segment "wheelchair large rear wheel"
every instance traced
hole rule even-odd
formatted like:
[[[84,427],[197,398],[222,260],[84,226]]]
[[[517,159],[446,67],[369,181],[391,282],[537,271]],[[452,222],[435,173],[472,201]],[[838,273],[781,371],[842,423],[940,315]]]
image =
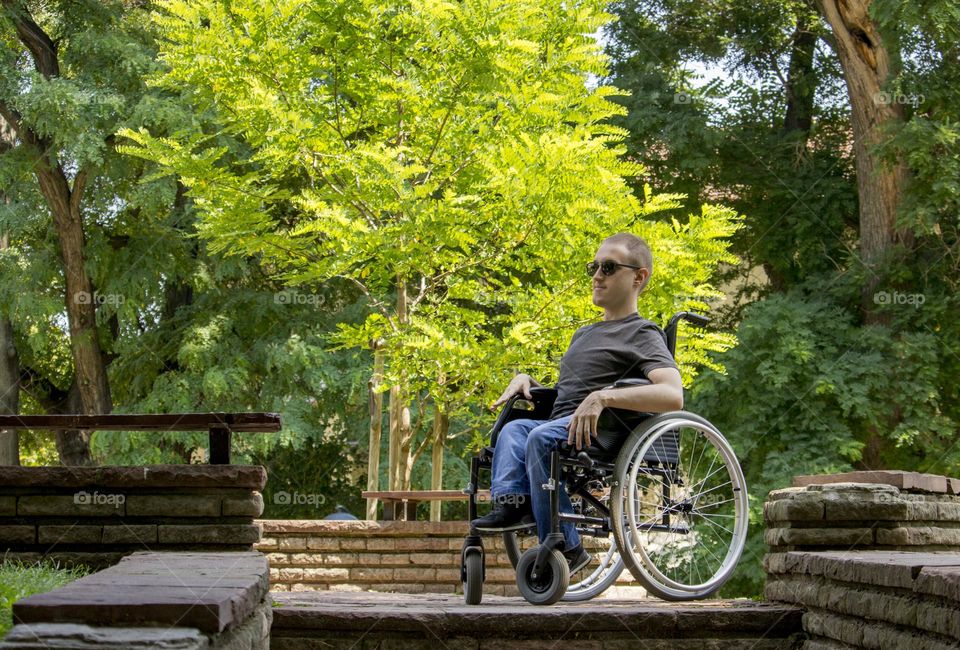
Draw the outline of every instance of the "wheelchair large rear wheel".
[[[615,464],[610,506],[615,538],[625,565],[649,592],[664,599],[677,601],[704,598],[717,591],[733,572],[744,547],[748,522],[748,497],[742,470],[730,445],[719,431],[704,418],[689,412],[676,411],[661,414],[644,422],[632,432],[622,447]]]

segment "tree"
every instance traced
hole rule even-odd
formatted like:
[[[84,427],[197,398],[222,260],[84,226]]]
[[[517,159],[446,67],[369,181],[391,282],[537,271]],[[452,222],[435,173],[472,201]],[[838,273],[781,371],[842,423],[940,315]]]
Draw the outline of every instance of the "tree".
[[[731,261],[724,242],[738,227],[733,212],[709,205],[683,221],[654,222],[650,216],[677,207],[676,197],[647,194],[639,202],[623,180],[641,169],[619,158],[622,131],[607,122],[617,111],[608,88],[588,89],[587,76],[604,74],[604,60],[589,35],[608,19],[600,3],[486,2],[465,4],[414,1],[397,6],[370,1],[343,4],[290,1],[268,5],[252,2],[166,2],[159,23],[164,34],[162,57],[170,69],[158,83],[168,88],[185,88],[199,111],[215,111],[233,145],[196,131],[163,138],[143,130],[122,132],[134,143],[122,151],[159,163],[182,179],[202,217],[199,230],[214,251],[261,261],[274,277],[301,288],[341,278],[363,293],[369,313],[361,324],[342,324],[329,341],[338,348],[368,347],[375,361],[373,391],[389,391],[388,486],[393,489],[409,488],[415,459],[429,449],[438,463],[452,417],[466,412],[471,401],[491,402],[512,368],[522,368],[549,380],[572,328],[595,317],[582,267],[604,235],[631,228],[648,237],[658,256],[658,273],[644,305],[645,314],[660,320],[677,308],[705,308],[705,299],[716,294],[709,281],[719,261]],[[690,362],[731,344],[728,335],[698,331],[681,360],[691,376]],[[376,439],[377,402],[371,399],[372,440]],[[247,147],[251,153],[241,160],[230,153]]]
[[[34,159],[33,172],[52,217],[57,236],[64,277],[65,301],[77,387],[83,412],[90,414],[110,412],[111,406],[104,356],[96,329],[95,291],[86,267],[85,238],[81,208],[91,171],[92,161],[83,157],[64,156],[60,149],[63,145],[43,123],[44,116],[38,121],[23,113],[24,107],[11,102],[10,91],[17,77],[28,83],[26,93],[36,97],[48,92],[47,99],[71,84],[62,78],[59,46],[35,20],[26,4],[15,0],[3,0],[5,22],[14,32],[21,48],[27,51],[36,74],[29,74],[23,65],[15,65],[19,53],[8,46],[5,63],[15,72],[3,79],[7,97],[0,98],[0,114],[13,131],[25,155]],[[80,432],[61,432],[64,460],[71,464],[86,464],[90,462],[87,434]],[[68,177],[69,166],[76,167]]]

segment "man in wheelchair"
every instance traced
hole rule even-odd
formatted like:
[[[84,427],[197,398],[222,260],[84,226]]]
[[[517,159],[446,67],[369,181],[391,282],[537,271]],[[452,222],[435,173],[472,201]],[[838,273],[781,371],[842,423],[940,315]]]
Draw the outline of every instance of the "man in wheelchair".
[[[471,522],[472,531],[488,533],[529,528],[535,521],[541,545],[551,526],[551,494],[541,487],[551,479],[551,454],[564,443],[579,450],[588,448],[597,436],[601,412],[609,408],[648,413],[674,411],[683,407],[683,390],[680,375],[661,328],[637,314],[637,300],[650,278],[653,267],[652,253],[645,240],[624,231],[605,238],[587,269],[593,280],[592,302],[605,311],[603,320],[577,329],[561,361],[556,401],[547,419],[514,419],[505,424],[497,437],[492,458],[491,487],[492,513]],[[573,522],[563,522],[561,528],[564,538],[563,554],[572,574],[589,564],[592,556],[584,549]],[[515,395],[531,399],[531,388],[542,386],[527,374],[517,374],[491,409],[502,405]],[[574,509],[564,484],[557,486],[561,512],[569,513]],[[613,389],[609,386],[624,378],[646,378],[646,383]]]

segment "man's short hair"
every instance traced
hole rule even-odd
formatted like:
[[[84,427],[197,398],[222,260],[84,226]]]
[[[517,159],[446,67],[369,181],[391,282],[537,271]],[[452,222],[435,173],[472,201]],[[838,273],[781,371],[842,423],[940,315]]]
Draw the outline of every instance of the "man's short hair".
[[[621,245],[626,248],[628,255],[626,263],[645,268],[648,270],[650,275],[640,288],[641,291],[645,288],[653,271],[653,258],[651,250],[649,246],[645,240],[631,233],[625,232],[619,232],[604,239],[603,243],[608,243],[616,245]]]

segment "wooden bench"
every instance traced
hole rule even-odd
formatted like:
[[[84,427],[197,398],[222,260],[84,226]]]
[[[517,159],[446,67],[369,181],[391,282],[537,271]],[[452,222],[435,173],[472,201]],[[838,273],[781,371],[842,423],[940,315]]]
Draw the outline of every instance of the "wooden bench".
[[[409,491],[362,491],[361,496],[367,499],[377,499],[383,501],[384,507],[384,520],[397,520],[412,521],[416,520],[416,509],[418,504],[423,501],[465,501],[469,499],[469,495],[459,490],[413,490]],[[479,490],[477,494],[477,501],[487,501],[491,498],[489,490]]]
[[[0,430],[22,430],[26,429],[59,430],[169,431],[209,431],[209,464],[230,464],[231,450],[231,433],[236,432],[277,432],[282,428],[279,413],[248,413],[115,414],[87,415],[68,414],[62,415],[0,415]]]

